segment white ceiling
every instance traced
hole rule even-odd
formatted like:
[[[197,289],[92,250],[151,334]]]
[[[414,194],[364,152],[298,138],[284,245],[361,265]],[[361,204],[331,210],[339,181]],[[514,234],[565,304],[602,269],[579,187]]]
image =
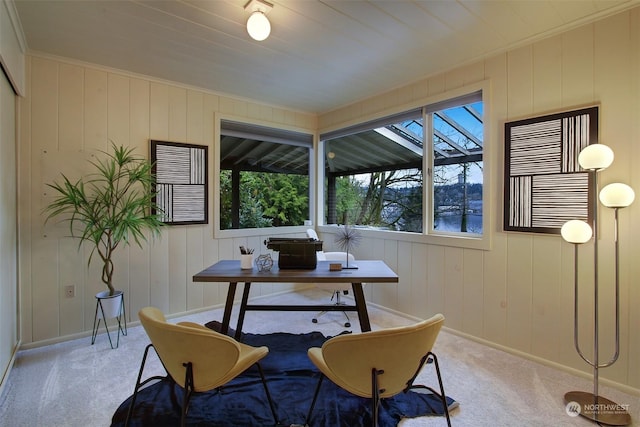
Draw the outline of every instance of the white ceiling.
[[[103,0],[14,0],[30,51],[56,55],[195,86],[200,88],[306,112],[322,113],[457,66],[510,49],[613,14],[640,4],[640,0],[435,0],[428,1],[390,0],[371,1],[349,0],[273,0],[274,6],[268,15],[272,25],[272,34],[266,41],[256,42],[249,38],[245,26],[249,13],[243,9],[248,0]]]

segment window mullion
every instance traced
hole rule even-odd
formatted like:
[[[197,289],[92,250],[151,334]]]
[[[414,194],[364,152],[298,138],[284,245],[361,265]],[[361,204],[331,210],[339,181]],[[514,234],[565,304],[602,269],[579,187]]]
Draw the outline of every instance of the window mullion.
[[[434,165],[433,158],[433,113],[429,113],[424,108],[423,115],[424,130],[423,133],[423,218],[423,234],[429,234],[433,228],[433,207],[434,203],[433,198],[433,189],[434,185],[433,178],[433,169]]]

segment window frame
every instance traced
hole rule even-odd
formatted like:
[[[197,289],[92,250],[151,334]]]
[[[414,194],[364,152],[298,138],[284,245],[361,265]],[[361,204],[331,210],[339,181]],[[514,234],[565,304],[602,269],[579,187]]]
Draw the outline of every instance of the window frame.
[[[317,133],[308,129],[289,126],[283,124],[249,119],[248,118],[216,113],[214,117],[214,144],[212,164],[213,168],[211,187],[213,204],[212,208],[213,216],[213,238],[240,238],[260,235],[304,233],[309,226],[307,225],[235,229],[221,230],[220,225],[220,175],[221,145],[222,123],[226,121],[245,124],[249,127],[261,127],[283,132],[293,132],[308,135],[312,141],[309,151],[309,218],[316,210],[316,202],[313,190],[316,186],[315,182],[316,176],[315,170],[316,166],[315,146],[317,145]],[[286,144],[283,140],[276,142]]]
[[[417,108],[423,108],[423,121],[425,128],[425,134],[423,162],[423,181],[429,185],[423,185],[423,219],[424,225],[422,233],[387,230],[359,229],[364,237],[368,237],[484,250],[491,250],[493,208],[491,204],[495,172],[491,159],[493,151],[493,143],[496,139],[491,137],[493,130],[491,121],[489,81],[483,81],[419,100],[390,110],[386,110],[375,115],[335,126],[320,132],[316,154],[316,169],[318,173],[316,189],[318,229],[325,233],[336,233],[337,225],[323,224],[325,202],[324,197],[324,147],[326,135],[334,135],[344,130],[355,128],[389,117],[398,117]],[[433,149],[432,126],[430,114],[457,100],[461,100],[479,91],[483,106],[483,201],[482,235],[470,233],[450,232],[433,230]]]

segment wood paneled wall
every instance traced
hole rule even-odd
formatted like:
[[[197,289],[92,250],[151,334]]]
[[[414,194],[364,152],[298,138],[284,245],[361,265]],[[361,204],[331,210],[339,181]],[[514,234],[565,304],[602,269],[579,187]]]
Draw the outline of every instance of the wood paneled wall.
[[[137,154],[149,157],[149,139],[203,144],[210,147],[210,166],[213,160],[214,136],[214,114],[220,113],[263,123],[315,132],[317,125],[315,116],[224,97],[191,88],[129,75],[121,72],[67,62],[53,58],[30,56],[27,62],[27,94],[20,102],[22,129],[19,149],[23,161],[20,167],[21,223],[21,243],[24,249],[21,261],[22,306],[21,312],[24,343],[41,343],[85,333],[92,328],[95,306],[95,294],[103,289],[98,262],[87,268],[90,247],[78,252],[78,241],[70,238],[65,224],[44,223],[43,209],[52,196],[46,185],[59,178],[62,172],[75,179],[88,171],[88,161],[99,151],[109,150],[110,142],[134,147]],[[153,305],[171,314],[222,304],[225,294],[222,285],[193,283],[190,276],[221,258],[238,258],[238,245],[259,246],[266,236],[234,239],[213,239],[213,225],[172,226],[165,228],[160,238],[141,249],[134,245],[119,251],[116,261],[115,282],[125,293],[128,313],[135,321],[137,312],[142,306]],[[291,285],[272,285],[258,288],[263,294],[289,289]],[[76,285],[76,297],[65,298],[64,286]],[[210,200],[215,196],[210,184]]]
[[[213,113],[221,112],[319,132],[404,105],[486,80],[490,81],[487,152],[492,196],[492,248],[486,251],[433,244],[391,236],[382,239],[365,236],[356,257],[384,259],[400,276],[398,287],[366,286],[370,301],[423,319],[436,312],[445,313],[447,327],[468,336],[548,363],[588,371],[573,348],[573,247],[556,236],[501,232],[504,122],[587,105],[600,104],[600,138],[617,152],[613,166],[601,174],[601,182],[623,181],[640,190],[640,168],[634,167],[640,156],[640,11],[639,7],[590,25],[437,75],[344,108],[314,117],[112,71],[32,55],[27,62],[27,96],[21,100],[20,165],[22,320],[24,342],[42,342],[81,333],[91,329],[95,292],[101,289],[94,269],[87,272],[84,264],[88,253],[76,254],[76,243],[56,234],[59,230],[43,228],[41,210],[46,197],[45,174],[57,168],[47,165],[47,156],[75,159],[81,151],[106,150],[109,139],[133,146],[146,153],[149,138],[213,145]],[[211,225],[168,228],[161,239],[143,250],[133,248],[122,252],[118,261],[118,280],[126,286],[130,313],[150,303],[172,314],[220,303],[221,287],[191,283],[191,274],[218,259],[234,257],[239,244],[258,246],[264,235],[243,239],[213,239]],[[640,324],[638,277],[640,273],[640,227],[635,220],[640,214],[640,203],[621,212],[621,250],[622,328],[620,360],[601,375],[631,390],[640,390],[640,337],[636,332]],[[601,209],[601,353],[608,354],[613,341],[612,274],[612,213]],[[580,277],[585,291],[581,306],[582,339],[585,349],[591,348],[590,280],[593,263],[590,244],[580,251]],[[62,286],[72,282],[79,285],[77,298],[65,299]],[[275,286],[262,288],[265,294],[282,289]],[[60,160],[59,170],[69,166],[69,161]]]
[[[322,115],[318,118],[320,133],[358,121],[469,85],[488,80],[491,87],[487,109],[490,140],[484,144],[491,165],[489,186],[492,193],[492,249],[485,251],[392,240],[365,239],[358,257],[380,257],[385,259],[401,277],[397,289],[367,287],[371,300],[386,307],[423,318],[440,311],[447,317],[444,325],[470,337],[549,363],[585,371],[591,370],[579,357],[573,346],[573,247],[558,236],[502,232],[502,211],[504,122],[587,105],[600,105],[600,141],[612,147],[616,156],[614,164],[600,175],[602,185],[617,181],[627,183],[640,192],[640,76],[640,9],[636,8],[590,25],[447,72]],[[640,254],[640,202],[621,211],[621,354],[617,363],[601,372],[601,376],[637,391],[640,387],[640,337],[637,333],[640,323],[640,265],[636,260]],[[613,275],[613,212],[600,207],[600,328],[601,360],[611,357],[614,344]],[[591,243],[580,248],[580,339],[585,353],[592,354],[593,253]]]

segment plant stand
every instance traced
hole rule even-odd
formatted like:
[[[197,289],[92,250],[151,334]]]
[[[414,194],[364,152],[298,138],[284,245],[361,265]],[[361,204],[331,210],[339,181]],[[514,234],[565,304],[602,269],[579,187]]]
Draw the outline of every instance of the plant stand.
[[[126,314],[124,302],[124,296],[122,291],[116,291],[115,294],[110,296],[108,291],[104,291],[96,294],[96,305],[91,344],[94,345],[101,320],[103,322],[112,349],[119,347],[119,342],[120,332],[123,336],[127,336]],[[107,319],[115,318],[117,321],[117,338],[115,348],[108,328]]]

